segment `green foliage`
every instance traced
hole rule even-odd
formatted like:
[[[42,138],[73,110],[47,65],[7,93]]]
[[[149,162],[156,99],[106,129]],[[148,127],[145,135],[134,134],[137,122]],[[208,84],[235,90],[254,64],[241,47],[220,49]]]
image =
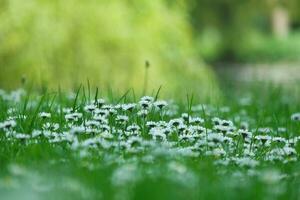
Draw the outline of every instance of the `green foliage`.
[[[194,29],[202,42],[200,43],[199,48],[200,54],[203,55],[206,60],[225,58],[227,59],[235,56],[236,50],[241,42],[237,41],[242,38],[247,34],[249,30],[253,30],[266,31],[263,29],[268,29],[268,16],[270,13],[270,9],[268,9],[265,1],[259,1],[255,0],[251,1],[246,1],[234,0],[230,1],[224,0],[217,1],[203,0],[193,0],[189,9],[190,19]],[[205,44],[209,41],[213,41],[207,50]],[[202,37],[207,38],[203,41]],[[207,55],[207,51],[211,52]]]
[[[0,86],[12,88],[18,86],[19,79],[24,75],[38,85],[44,84],[51,87],[56,87],[60,85],[64,88],[72,88],[88,79],[94,87],[96,85],[102,88],[111,87],[117,88],[122,91],[131,87],[139,91],[143,89],[144,75],[144,60],[149,60],[151,64],[148,75],[148,93],[163,84],[163,92],[169,91],[173,94],[177,91],[208,93],[215,85],[214,78],[210,70],[198,60],[193,47],[193,40],[190,28],[187,22],[185,4],[182,0],[174,2],[165,0],[104,0],[100,1],[92,0],[81,1],[77,0],[27,0],[25,4],[22,0],[4,0],[0,5],[0,70]]]
[[[215,1],[205,0],[192,0],[189,8],[190,20],[197,35],[198,39],[198,50],[203,59],[209,61],[223,60],[228,61],[253,61],[257,62],[274,61],[299,61],[298,57],[300,49],[298,44],[298,40],[300,19],[299,7],[300,1],[294,0],[285,1],[279,0],[270,1],[268,0],[253,0],[249,1],[231,0],[232,1],[224,0]],[[283,41],[273,37],[272,28],[272,15],[274,8],[279,6],[285,8],[289,14],[290,22],[290,36]]]
[[[281,39],[274,37],[270,37],[262,34],[256,33],[248,33],[247,38],[242,41],[236,52],[236,56],[238,60],[242,61],[253,62],[259,61],[259,62],[294,61],[300,61],[300,34],[294,34],[289,37],[285,39]]]

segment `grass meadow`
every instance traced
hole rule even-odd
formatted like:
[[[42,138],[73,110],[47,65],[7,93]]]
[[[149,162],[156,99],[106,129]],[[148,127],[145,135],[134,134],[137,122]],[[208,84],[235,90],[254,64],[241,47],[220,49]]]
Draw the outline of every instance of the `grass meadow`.
[[[88,200],[92,199],[111,200],[274,200],[300,199],[300,69],[300,0],[248,0],[92,0],[0,0],[0,200]]]
[[[0,189],[1,199],[250,199],[299,199],[300,189],[299,164],[300,138],[300,114],[299,93],[297,89],[287,89],[268,84],[250,84],[237,90],[227,87],[222,91],[223,95],[219,101],[201,100],[190,94],[182,97],[187,100],[169,99],[160,99],[160,88],[150,96],[137,95],[131,90],[123,94],[116,94],[112,91],[103,91],[93,88],[81,86],[73,92],[46,91],[38,93],[25,89],[8,92],[0,90]]]

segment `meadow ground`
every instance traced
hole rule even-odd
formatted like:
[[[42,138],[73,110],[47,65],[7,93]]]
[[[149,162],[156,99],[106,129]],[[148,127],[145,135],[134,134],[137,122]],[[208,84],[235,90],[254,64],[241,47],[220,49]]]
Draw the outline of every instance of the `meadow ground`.
[[[161,100],[158,95],[138,97],[129,92],[126,96],[79,90],[72,94],[59,92],[36,94],[23,90],[11,92],[0,90],[0,199],[250,199],[299,199],[300,195],[299,159],[300,145],[300,114],[299,91],[258,84],[232,90],[224,90],[222,100],[212,102],[195,99],[192,95],[187,95],[186,101],[172,100]]]

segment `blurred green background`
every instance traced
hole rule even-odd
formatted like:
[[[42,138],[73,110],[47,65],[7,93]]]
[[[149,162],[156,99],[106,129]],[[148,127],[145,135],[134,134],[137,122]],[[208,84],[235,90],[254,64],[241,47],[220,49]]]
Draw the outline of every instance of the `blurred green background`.
[[[38,88],[42,85],[52,88],[61,87],[67,89],[74,88],[80,83],[86,83],[88,79],[91,85],[103,88],[111,87],[118,91],[124,91],[131,87],[140,92],[146,88],[148,93],[157,89],[162,85],[164,93],[176,95],[180,92],[186,93],[193,92],[202,95],[217,95],[218,81],[213,70],[210,66],[220,62],[298,62],[300,58],[300,0],[249,0],[245,1],[235,0],[129,0],[0,0],[0,88],[6,88],[10,89],[20,87],[22,77]],[[150,66],[146,73],[145,62],[149,62]]]
[[[198,49],[203,58],[211,62],[222,61],[249,62],[277,62],[281,61],[290,62],[298,62],[300,59],[300,0],[220,0],[216,1],[204,0],[193,0],[190,6],[190,10],[191,22],[196,33],[197,37]]]

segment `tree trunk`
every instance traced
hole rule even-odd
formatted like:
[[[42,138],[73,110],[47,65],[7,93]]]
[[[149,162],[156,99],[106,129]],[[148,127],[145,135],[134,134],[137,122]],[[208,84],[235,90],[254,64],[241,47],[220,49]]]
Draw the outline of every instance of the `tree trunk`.
[[[276,37],[281,38],[286,38],[288,35],[289,31],[289,27],[290,23],[289,16],[287,9],[284,8],[280,6],[278,6],[274,8],[272,14],[272,27],[273,33]]]

